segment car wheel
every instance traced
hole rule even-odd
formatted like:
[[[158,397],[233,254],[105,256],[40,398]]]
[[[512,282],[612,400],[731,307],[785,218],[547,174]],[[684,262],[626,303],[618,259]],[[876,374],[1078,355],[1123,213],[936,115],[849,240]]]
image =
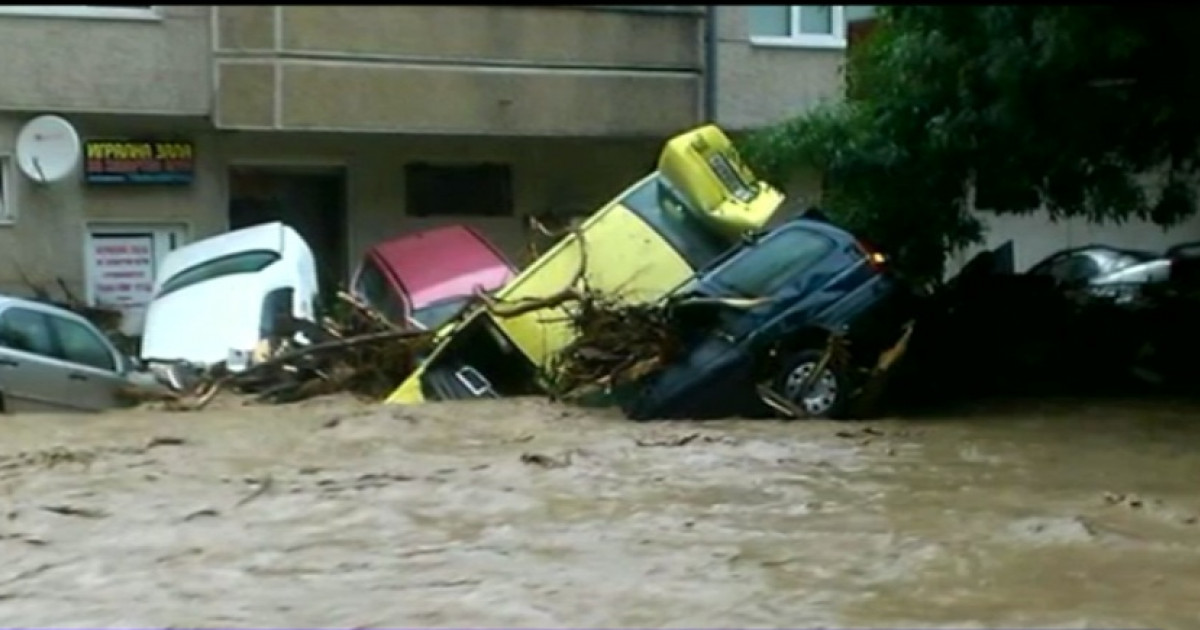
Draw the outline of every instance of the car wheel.
[[[818,367],[824,354],[822,350],[808,349],[797,353],[784,362],[783,368],[776,377],[775,389],[790,401],[805,411],[809,417],[822,418],[843,418],[846,410],[849,391],[848,380],[843,372],[832,365],[827,364],[816,378],[811,381],[811,386],[806,393],[799,392],[800,388]]]

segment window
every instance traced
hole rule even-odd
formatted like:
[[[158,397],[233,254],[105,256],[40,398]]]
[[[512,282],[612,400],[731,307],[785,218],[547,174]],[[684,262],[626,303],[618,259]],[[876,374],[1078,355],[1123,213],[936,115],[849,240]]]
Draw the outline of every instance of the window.
[[[466,307],[471,300],[471,296],[459,296],[435,302],[414,311],[413,319],[427,330],[435,330],[441,327]]]
[[[836,246],[832,240],[824,236],[799,227],[794,227],[772,233],[730,260],[714,272],[713,279],[739,297],[750,298],[768,297],[774,294],[787,284],[795,280],[798,274],[807,270],[825,257]]]
[[[50,331],[46,316],[41,313],[21,308],[15,307],[4,311],[0,318],[0,345],[15,350],[57,359],[54,343]]]
[[[367,259],[357,277],[353,288],[356,294],[368,304],[393,322],[402,324],[405,313],[405,307],[373,259]]]
[[[751,42],[755,44],[802,47],[843,48],[846,44],[846,28],[845,7],[840,5],[783,5],[773,6],[760,5],[748,7],[748,20]]]
[[[1126,251],[1098,248],[1083,250],[1066,252],[1055,255],[1032,268],[1029,272],[1034,275],[1049,275],[1059,282],[1068,285],[1078,285],[1085,284],[1100,276],[1107,276],[1158,258],[1155,254],[1132,251]]]
[[[50,316],[48,318],[57,337],[62,351],[62,359],[68,362],[110,372],[117,371],[116,360],[112,349],[97,334],[81,323],[59,317]]]
[[[407,215],[416,216],[510,216],[514,214],[511,168],[507,165],[493,164],[442,166],[416,163],[405,166]]]
[[[167,294],[205,281],[236,274],[254,273],[259,272],[280,259],[280,254],[270,251],[247,251],[220,257],[195,265],[176,274],[164,282],[155,297],[161,297]]]
[[[0,225],[15,222],[16,216],[14,201],[15,197],[14,185],[14,178],[12,173],[13,161],[10,156],[0,155]]]
[[[700,211],[689,207],[668,181],[658,174],[654,174],[636,186],[618,201],[652,227],[661,236],[694,268],[703,267],[730,247],[725,241],[704,227],[698,217]]]
[[[153,5],[10,5],[0,7],[0,15],[13,16],[76,18],[125,20],[161,20],[161,15]]]

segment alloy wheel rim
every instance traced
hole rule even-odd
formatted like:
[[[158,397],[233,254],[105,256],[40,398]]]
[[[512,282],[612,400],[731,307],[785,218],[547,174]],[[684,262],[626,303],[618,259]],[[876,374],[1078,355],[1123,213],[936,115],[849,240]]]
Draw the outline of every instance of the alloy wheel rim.
[[[833,407],[837,399],[838,387],[836,378],[830,369],[825,368],[803,398],[799,398],[799,388],[809,377],[816,367],[816,362],[808,362],[796,367],[788,376],[785,382],[785,393],[789,399],[800,404],[809,415],[819,415],[826,412]]]

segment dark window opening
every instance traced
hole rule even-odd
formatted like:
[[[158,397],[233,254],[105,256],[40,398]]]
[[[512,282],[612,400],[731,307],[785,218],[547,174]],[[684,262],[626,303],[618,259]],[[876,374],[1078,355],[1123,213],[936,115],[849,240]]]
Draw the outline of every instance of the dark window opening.
[[[420,163],[405,166],[407,213],[412,216],[512,216],[514,212],[511,166],[501,164],[487,164],[443,166]]]

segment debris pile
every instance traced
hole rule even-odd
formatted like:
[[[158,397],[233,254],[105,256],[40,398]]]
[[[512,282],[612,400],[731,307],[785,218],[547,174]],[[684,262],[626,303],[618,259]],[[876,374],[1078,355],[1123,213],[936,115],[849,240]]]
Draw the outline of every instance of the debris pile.
[[[373,399],[382,398],[394,387],[395,383],[414,368],[419,354],[429,347],[432,332],[404,329],[348,293],[339,292],[336,312],[322,321],[321,325],[295,320],[278,323],[278,335],[256,351],[258,361],[239,373],[228,370],[224,363],[218,363],[200,373],[181,391],[171,394],[166,401],[168,408],[178,410],[198,409],[208,404],[222,391],[230,390],[253,395],[256,401],[270,403],[292,402],[335,392],[347,392]]]
[[[607,392],[616,387],[639,380],[675,358],[682,347],[681,339],[667,309],[658,304],[630,303],[591,291],[584,291],[570,310],[572,324],[578,336],[559,354],[554,370],[554,387],[557,397],[568,400],[581,398],[597,392]]]
[[[669,309],[660,304],[636,303],[597,291],[588,286],[586,271],[588,267],[587,244],[583,233],[576,224],[557,231],[550,230],[536,219],[530,218],[528,222],[533,231],[547,237],[561,238],[570,233],[579,249],[579,262],[574,275],[562,290],[543,298],[501,301],[479,291],[475,297],[493,316],[510,318],[545,309],[561,309],[577,335],[557,356],[547,376],[553,398],[576,400],[598,393],[607,393],[619,386],[637,381],[676,357],[681,343]]]

